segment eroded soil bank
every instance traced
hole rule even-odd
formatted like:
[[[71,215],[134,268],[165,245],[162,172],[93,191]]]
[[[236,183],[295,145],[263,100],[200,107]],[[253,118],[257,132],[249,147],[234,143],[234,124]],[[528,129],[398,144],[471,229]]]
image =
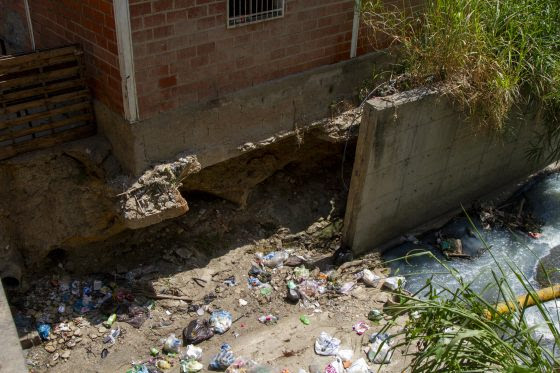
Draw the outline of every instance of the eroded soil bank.
[[[381,276],[386,275],[377,255],[372,254],[338,267],[332,264],[332,253],[340,247],[341,228],[352,164],[353,144],[306,141],[299,143],[292,138],[290,144],[264,150],[257,158],[251,157],[240,163],[219,166],[219,172],[212,175],[211,170],[186,184],[182,192],[189,205],[189,213],[143,229],[127,230],[105,241],[80,248],[65,247],[53,250],[23,280],[25,286],[8,294],[20,333],[34,330],[37,324],[48,324],[51,328],[49,339],[25,351],[28,367],[34,372],[125,372],[137,362],[149,362],[151,348],[162,349],[164,339],[173,333],[180,338],[183,330],[192,320],[208,318],[213,311],[223,309],[231,313],[235,322],[225,334],[217,335],[199,345],[203,350],[204,371],[224,341],[230,344],[236,356],[245,356],[278,371],[285,369],[294,372],[314,364],[322,371],[335,358],[316,355],[314,348],[315,340],[323,330],[341,340],[341,346],[354,351],[353,361],[367,357],[368,337],[391,319],[386,315],[378,322],[368,321],[367,316],[372,309],[382,310],[391,295],[380,287],[367,287],[355,277],[359,272],[367,267]],[[297,277],[295,267],[270,268],[269,290],[249,285],[249,274],[257,252],[266,252],[287,250],[304,258],[310,280],[322,282],[327,290],[321,294],[310,289],[309,299],[295,303],[286,300],[286,281]],[[397,350],[390,364],[382,367],[382,371],[395,372],[403,370],[401,351]],[[207,181],[221,178],[222,184],[235,186],[218,197]],[[158,356],[168,361],[173,365],[169,372],[179,372],[179,356]],[[361,320],[372,328],[362,336],[351,329]],[[263,324],[257,318],[271,314],[279,319],[275,323]],[[115,311],[118,320],[109,327],[102,324]],[[347,283],[354,283],[352,291],[341,293],[340,287]],[[113,343],[107,336],[118,327],[120,334]],[[240,179],[251,184],[249,189],[240,185]],[[308,316],[309,326],[301,322],[301,316]],[[109,292],[112,302],[101,303]],[[372,370],[381,366],[370,364]],[[255,171],[255,161],[260,171]]]

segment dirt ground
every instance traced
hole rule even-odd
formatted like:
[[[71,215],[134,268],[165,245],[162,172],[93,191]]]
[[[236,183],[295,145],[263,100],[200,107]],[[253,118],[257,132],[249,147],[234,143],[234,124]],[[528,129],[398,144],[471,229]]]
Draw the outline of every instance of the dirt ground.
[[[259,185],[252,191],[244,208],[208,194],[185,191],[190,210],[186,215],[140,230],[125,232],[111,241],[75,251],[55,250],[49,255],[50,261],[37,273],[25,279],[23,289],[8,294],[20,332],[33,329],[38,322],[49,323],[53,328],[48,341],[24,351],[31,372],[126,372],[136,363],[148,361],[153,346],[161,351],[163,340],[173,333],[181,339],[183,329],[195,318],[208,319],[213,310],[228,310],[235,321],[227,332],[202,342],[204,371],[223,343],[229,343],[235,355],[246,357],[277,370],[288,369],[291,373],[315,363],[322,369],[335,358],[315,355],[314,342],[322,330],[342,340],[341,346],[354,350],[353,361],[365,356],[369,336],[389,320],[389,316],[377,324],[367,320],[368,311],[382,308],[391,295],[377,287],[367,287],[356,279],[358,271],[368,268],[381,275],[386,274],[376,254],[370,254],[337,268],[332,265],[331,256],[340,245],[340,237],[352,159],[343,156],[344,144],[333,145],[332,154],[290,164]],[[317,279],[330,270],[336,270],[330,289],[307,302],[291,303],[286,300],[286,279],[293,275],[294,268],[287,266],[270,271],[272,291],[270,295],[248,285],[248,273],[255,261],[255,253],[286,249],[305,258],[312,278]],[[101,292],[111,291],[113,299],[120,297],[127,303],[140,306],[148,317],[139,329],[124,321],[116,321],[109,329],[101,325],[108,315],[101,306],[84,313],[75,305],[86,286],[91,287],[96,279],[104,287],[93,296],[94,303],[102,296]],[[398,372],[405,370],[402,351],[397,349],[391,363],[387,365],[370,364],[371,371]],[[365,321],[372,329],[359,337],[351,328],[359,321]],[[104,342],[105,336],[118,326],[122,331],[114,344]],[[179,356],[164,356],[173,366],[166,372],[179,372]],[[345,282],[356,282],[354,289],[346,295],[336,291]],[[278,322],[264,325],[257,318],[269,314],[278,317]],[[80,281],[80,293],[71,294],[73,281]],[[311,324],[305,326],[300,320],[301,315],[308,315]],[[223,281],[234,276],[236,286],[228,286]],[[61,323],[67,324],[67,331],[54,331]],[[186,300],[158,299],[165,296],[181,297]],[[405,320],[397,320],[397,328],[404,325]]]

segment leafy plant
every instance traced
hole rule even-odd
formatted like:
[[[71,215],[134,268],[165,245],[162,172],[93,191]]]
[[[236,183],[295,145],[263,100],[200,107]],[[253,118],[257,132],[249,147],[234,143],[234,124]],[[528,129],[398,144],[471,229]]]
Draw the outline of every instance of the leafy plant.
[[[426,0],[422,6],[417,5],[419,1],[405,0],[390,2],[379,0],[364,0],[362,12],[364,22],[371,28],[374,45],[393,45],[406,74],[413,85],[440,84],[469,116],[484,126],[505,132],[512,113],[521,112],[529,105],[536,105],[546,120],[547,130],[542,134],[530,155],[536,159],[548,156],[551,160],[560,158],[560,2],[547,0]]]

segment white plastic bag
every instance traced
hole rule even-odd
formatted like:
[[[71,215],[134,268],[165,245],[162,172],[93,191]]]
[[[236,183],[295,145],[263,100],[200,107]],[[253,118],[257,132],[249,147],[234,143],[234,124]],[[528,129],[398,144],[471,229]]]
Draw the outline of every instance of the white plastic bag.
[[[374,363],[379,364],[389,364],[391,360],[393,354],[393,350],[391,348],[389,337],[388,335],[382,333],[378,333],[370,338],[370,349],[368,353],[368,359]]]
[[[368,269],[364,269],[361,273],[360,277],[361,277],[362,281],[369,287],[376,287],[379,282],[381,278],[369,270]]]
[[[340,344],[340,340],[331,336],[325,332],[321,332],[320,336],[316,339],[315,346],[315,351],[318,355],[329,356],[333,355],[337,355],[339,348]]]
[[[360,358],[360,359],[353,363],[350,367],[346,369],[346,373],[367,373],[369,372],[369,368],[367,363],[364,358]]]
[[[390,277],[385,279],[383,285],[383,286],[392,291],[396,291],[399,287],[403,287],[406,283],[406,279],[404,277],[400,276],[395,276],[397,277]]]

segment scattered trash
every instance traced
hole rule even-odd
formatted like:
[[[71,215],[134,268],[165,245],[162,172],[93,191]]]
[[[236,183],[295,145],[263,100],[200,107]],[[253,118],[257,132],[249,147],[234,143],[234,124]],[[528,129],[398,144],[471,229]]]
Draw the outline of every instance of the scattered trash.
[[[66,308],[64,304],[60,304],[62,305],[59,305],[58,309],[57,309],[59,313],[63,314],[64,313],[65,313]]]
[[[255,361],[249,360],[243,357],[239,357],[224,371],[227,373],[244,373],[248,372],[255,373],[269,373],[270,371],[269,369],[258,365]]]
[[[289,253],[285,251],[274,251],[264,255],[261,253],[256,253],[257,260],[263,265],[269,268],[277,268],[282,267],[284,263],[289,257]]]
[[[258,319],[261,323],[265,324],[276,323],[278,320],[279,319],[275,316],[271,314],[267,315],[264,315],[259,317]]]
[[[134,365],[132,369],[127,370],[126,373],[150,373],[148,369],[145,364],[136,364],[138,365]]]
[[[186,360],[193,360],[191,359],[197,360],[197,361],[201,359],[203,351],[202,349],[193,345],[188,345],[186,349],[181,355],[181,359]]]
[[[103,342],[105,343],[109,343],[114,344],[119,336],[120,336],[121,330],[118,326],[116,329],[112,329],[109,333],[109,334],[105,336]]]
[[[536,239],[538,239],[542,237],[542,233],[534,232],[528,232],[528,234],[531,238]]]
[[[165,360],[158,360],[156,366],[161,369],[166,370],[171,368],[171,364],[167,361]]]
[[[179,349],[182,344],[181,340],[177,338],[176,338],[175,334],[170,334],[167,338],[164,343],[163,350],[166,353],[178,353]]]
[[[343,373],[344,371],[344,367],[343,363],[341,359],[337,357],[337,358],[326,367],[324,371],[326,373]]]
[[[343,294],[349,294],[352,290],[354,288],[355,284],[354,282],[347,282],[343,284],[338,291],[338,293]]]
[[[300,318],[299,318],[301,322],[305,325],[310,325],[311,322],[310,321],[309,317],[306,315],[301,315]]]
[[[232,323],[232,317],[230,313],[224,310],[220,310],[212,313],[210,320],[210,324],[216,333],[221,334],[225,333],[231,327]]]
[[[247,301],[243,299],[239,299],[239,305],[241,306],[245,306],[249,303]]]
[[[290,302],[295,303],[299,302],[300,298],[300,294],[297,289],[292,289],[288,288],[287,295],[286,297]]]
[[[106,348],[104,348],[101,352],[101,358],[104,359],[106,358],[109,353],[108,349]]]
[[[183,373],[193,373],[201,371],[204,367],[201,363],[196,360],[192,359],[190,360],[182,360],[180,363],[180,372]]]
[[[50,325],[45,323],[38,324],[37,331],[42,340],[48,340],[51,332],[51,327]]]
[[[270,296],[272,293],[272,288],[269,284],[268,286],[263,286],[260,291],[260,294],[264,296]]]
[[[208,321],[204,320],[197,319],[190,322],[188,326],[183,330],[183,337],[185,344],[191,344],[195,345],[200,343],[213,337],[214,333],[213,329]]]
[[[370,339],[370,345],[368,353],[368,359],[373,362],[377,364],[386,364],[390,363],[393,354],[393,350],[391,349],[389,337],[386,333],[379,333],[371,336]]]
[[[360,274],[359,276],[366,285],[370,287],[374,287],[377,286],[381,278],[369,270],[368,269],[364,269]]]
[[[108,319],[103,323],[108,328],[112,326],[112,324],[116,321],[117,317],[117,315],[115,314],[111,314]]]
[[[377,309],[372,309],[368,314],[368,320],[373,321],[379,321],[384,318],[381,311]]]
[[[399,276],[395,276],[397,277],[390,277],[385,279],[383,284],[383,288],[384,287],[392,291],[396,291],[399,287],[403,287],[405,285],[406,281],[405,277]]]
[[[230,345],[224,342],[221,347],[220,352],[215,356],[212,359],[209,366],[213,369],[224,370],[228,368],[235,360],[235,358]]]
[[[347,262],[349,262],[353,260],[353,253],[350,248],[342,246],[343,247],[341,247],[335,251],[332,257],[333,263],[337,266],[339,266]]]
[[[316,339],[315,346],[315,351],[318,355],[329,356],[333,355],[337,355],[339,348],[340,344],[340,340],[331,336],[325,332],[321,332],[319,337]]]
[[[353,350],[349,349],[339,349],[337,356],[341,358],[343,362],[350,361],[351,361],[354,353]]]
[[[237,285],[236,281],[235,276],[232,276],[224,280],[224,284],[230,287],[232,287]]]
[[[303,266],[299,266],[301,267],[296,267],[293,271],[293,276],[295,280],[295,281],[300,282],[306,279],[310,276],[310,271],[306,268]]]
[[[150,350],[150,352],[151,356],[155,356],[154,357],[158,356],[160,352],[157,348],[153,347]]]
[[[354,362],[351,366],[346,369],[346,373],[366,373],[370,372],[368,365],[364,358],[360,358],[360,359]]]
[[[353,330],[359,335],[362,335],[369,330],[369,326],[365,323],[366,322],[360,321],[353,326]]]

